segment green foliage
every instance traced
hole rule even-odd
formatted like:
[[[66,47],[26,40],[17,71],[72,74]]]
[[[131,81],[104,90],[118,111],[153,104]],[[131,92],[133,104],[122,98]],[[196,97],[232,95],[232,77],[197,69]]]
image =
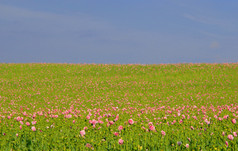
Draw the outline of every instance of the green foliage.
[[[155,65],[122,65],[50,64],[0,64],[0,150],[122,150],[126,151],[133,150],[238,150],[238,139],[236,135],[238,131],[237,121],[238,115],[238,64],[177,64]],[[134,123],[130,124],[129,119],[133,119]],[[85,129],[85,135],[79,133]],[[150,126],[154,126],[156,130],[152,130]],[[124,143],[119,144],[120,138]],[[166,132],[164,136],[161,131]],[[120,125],[123,129],[119,130]]]

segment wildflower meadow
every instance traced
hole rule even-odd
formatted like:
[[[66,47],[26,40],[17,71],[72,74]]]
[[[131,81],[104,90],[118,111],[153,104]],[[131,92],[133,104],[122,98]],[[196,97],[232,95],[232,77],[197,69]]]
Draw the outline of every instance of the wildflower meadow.
[[[238,63],[216,64],[185,64],[131,65],[113,64],[115,65],[100,64],[43,64],[0,64],[0,150],[106,150],[122,150],[126,151],[133,150],[203,150],[238,150]]]

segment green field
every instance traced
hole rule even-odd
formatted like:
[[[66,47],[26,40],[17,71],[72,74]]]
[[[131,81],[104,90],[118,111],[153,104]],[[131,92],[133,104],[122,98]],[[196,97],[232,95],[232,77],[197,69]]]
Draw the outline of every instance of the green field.
[[[126,150],[218,150],[238,150],[238,107],[238,63],[231,64],[172,64],[150,65],[125,65],[87,64],[0,64],[0,150]],[[122,129],[118,130],[120,125]]]

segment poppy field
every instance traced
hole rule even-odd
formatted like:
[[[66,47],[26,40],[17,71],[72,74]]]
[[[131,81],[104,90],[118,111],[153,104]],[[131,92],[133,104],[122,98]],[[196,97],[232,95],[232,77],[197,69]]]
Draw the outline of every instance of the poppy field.
[[[117,64],[113,65],[101,64],[0,64],[0,150],[125,150],[143,150],[147,151],[170,150],[238,150],[238,63],[216,64],[170,64],[148,65],[127,65]]]

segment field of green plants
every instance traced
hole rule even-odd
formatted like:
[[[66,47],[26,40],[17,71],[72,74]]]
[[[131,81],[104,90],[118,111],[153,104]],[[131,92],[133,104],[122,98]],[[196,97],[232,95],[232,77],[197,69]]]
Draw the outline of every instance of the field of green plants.
[[[0,64],[0,150],[106,150],[122,150],[126,151],[133,150],[203,150],[238,150],[238,63],[229,64],[171,64],[149,65],[127,65],[87,64]]]

